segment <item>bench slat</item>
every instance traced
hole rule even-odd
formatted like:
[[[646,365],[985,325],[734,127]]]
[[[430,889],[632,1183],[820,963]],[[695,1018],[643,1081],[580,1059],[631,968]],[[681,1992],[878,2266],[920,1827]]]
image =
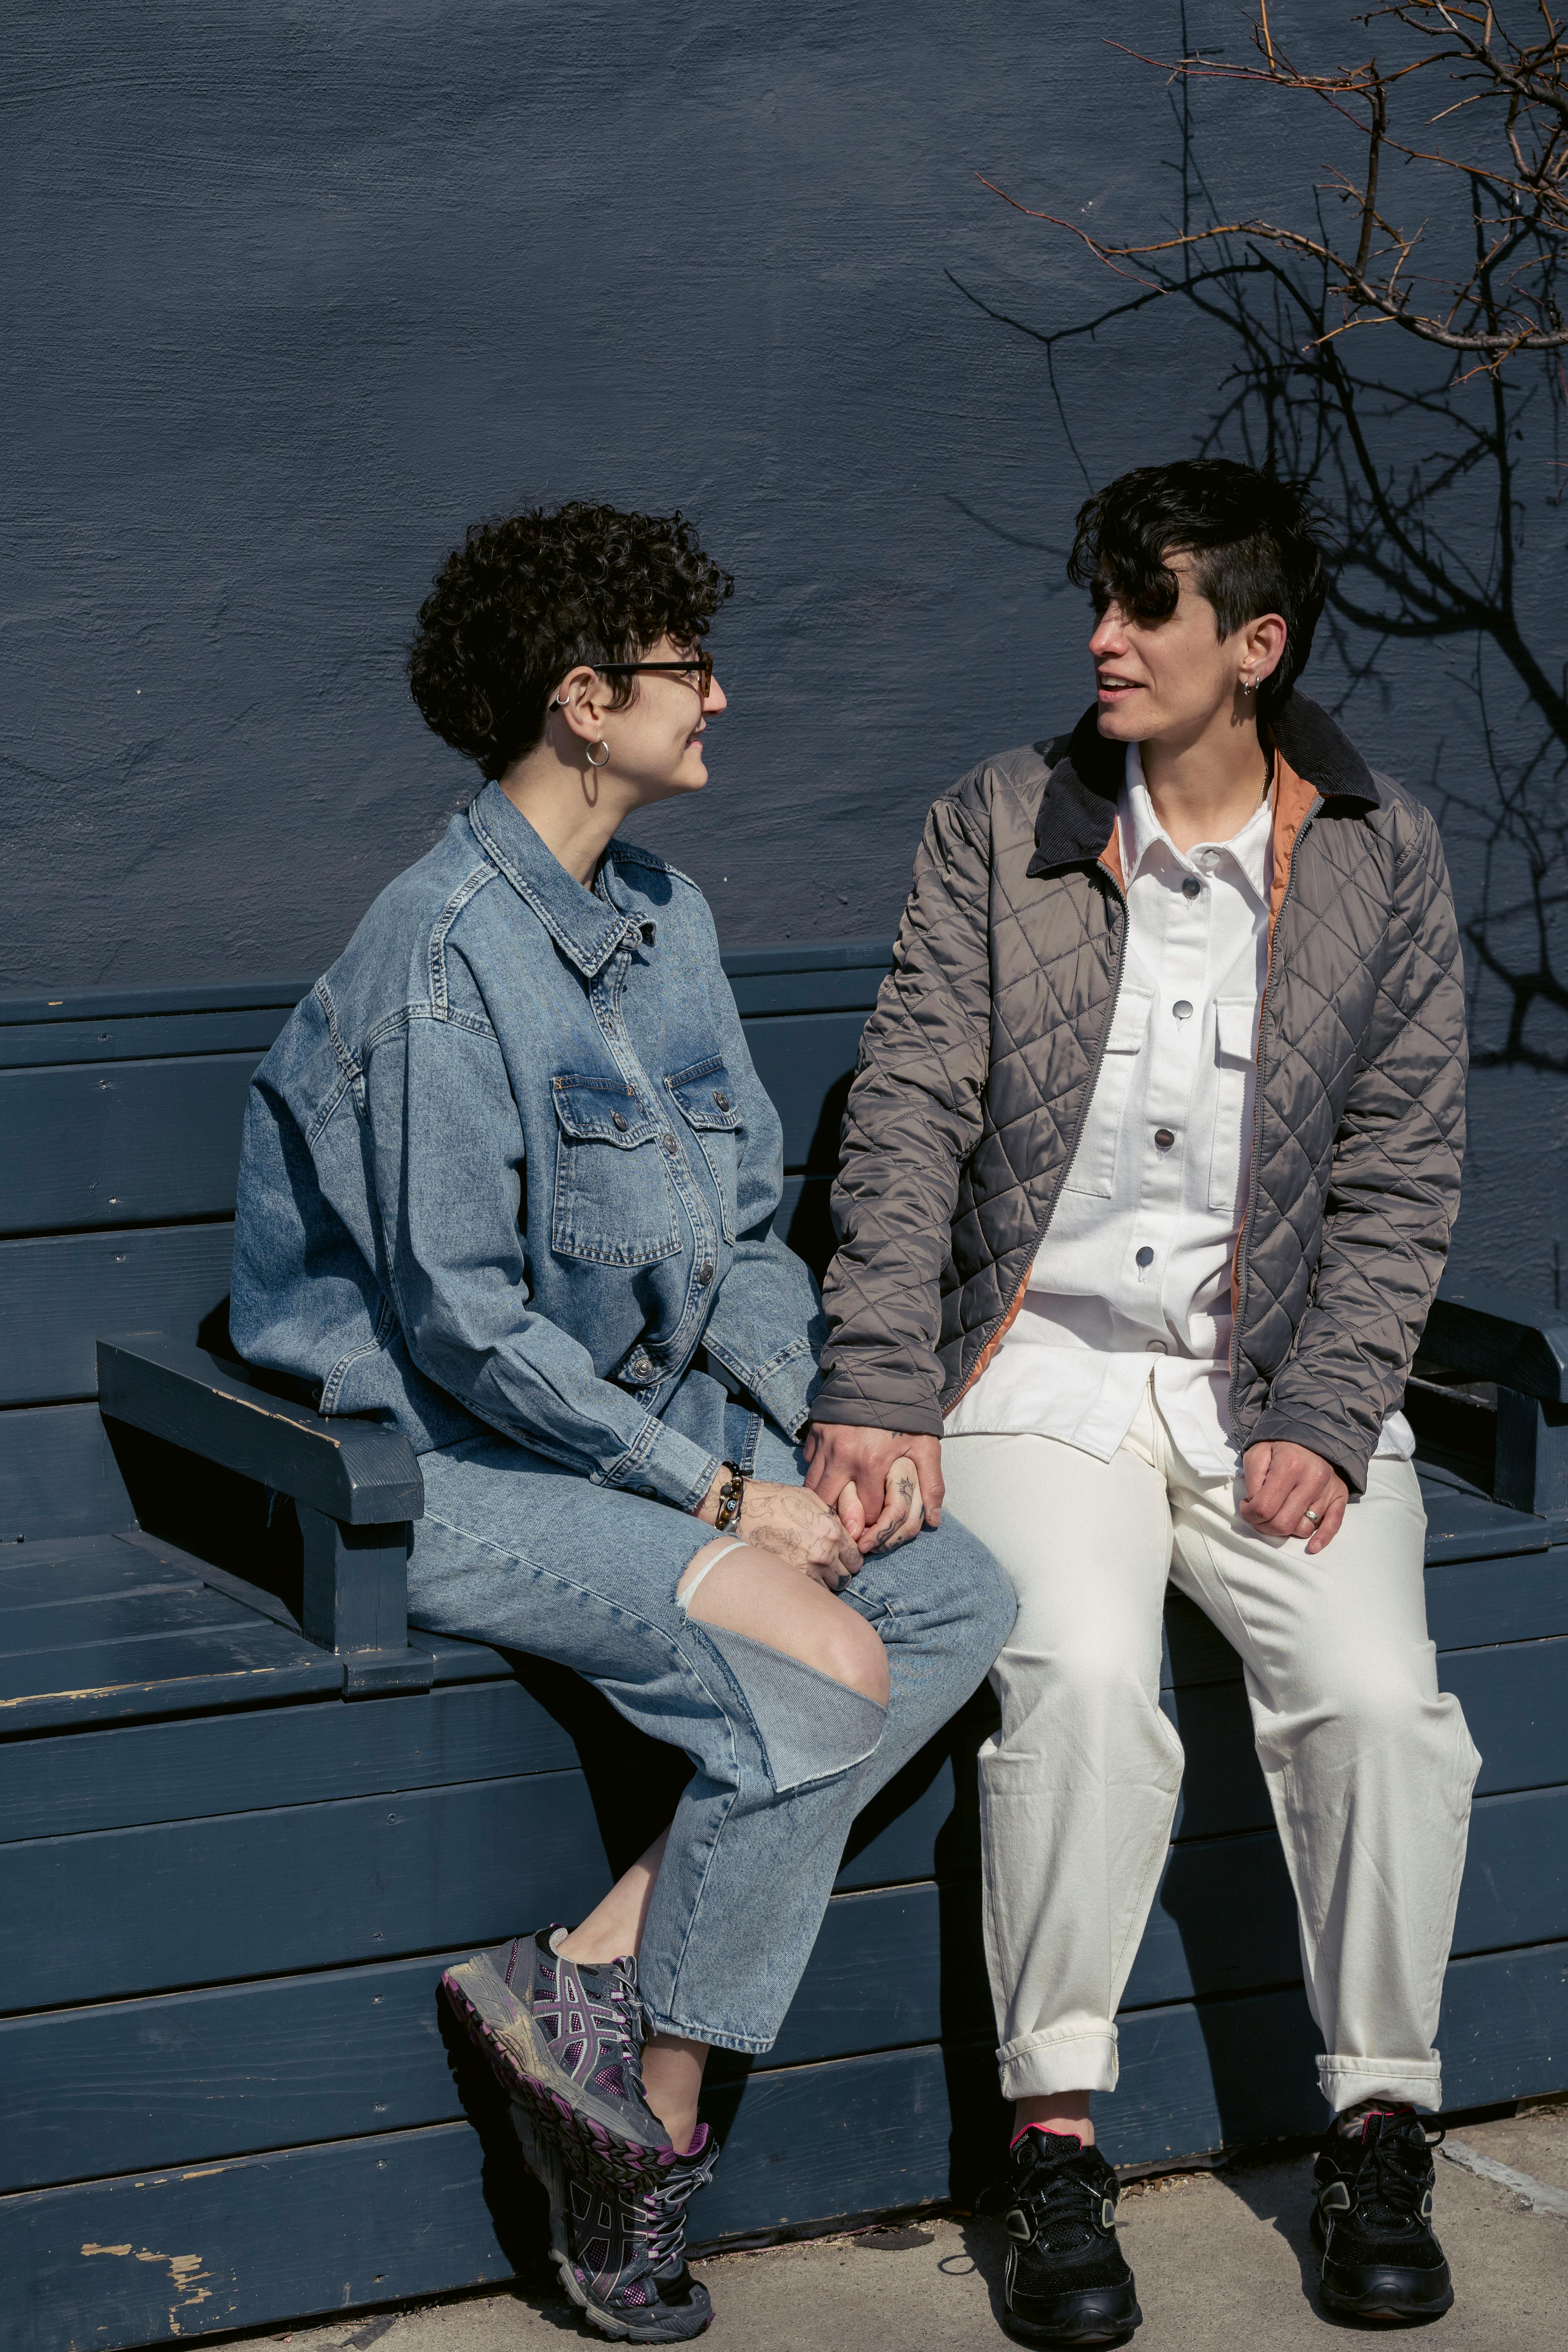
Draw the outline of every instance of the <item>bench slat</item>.
[[[454,2123],[0,2198],[0,2274],[32,2282],[29,2296],[0,2312],[0,2352],[33,2352],[37,2311],[47,2311],[53,2341],[89,2340],[108,2352],[166,2336],[172,2311],[185,2336],[505,2281],[514,2258],[498,2246],[494,2220],[527,2194],[501,2130],[485,2146],[469,2125]],[[988,2050],[948,2053],[928,2046],[752,2074],[742,2083],[719,2083],[710,2105],[726,2142],[725,2163],[690,2211],[693,2245],[773,2228],[796,2228],[973,2192],[996,2160],[1003,2122]],[[1240,2000],[1157,2009],[1127,2019],[1122,2030],[1119,2096],[1107,2106],[1102,2141],[1110,2161],[1132,2164],[1321,2124],[1310,2059],[1316,2041],[1299,1988]],[[1561,2086],[1568,2077],[1568,1944],[1458,1961],[1447,1975],[1440,2039],[1450,2105],[1478,2105]],[[135,2256],[172,2247],[203,2250],[199,2270]],[[534,2221],[514,2257],[538,2242]]]
[[[431,1956],[60,2010],[0,2022],[0,2079],[5,2085],[6,2133],[0,2152],[0,2194],[68,2179],[458,2119],[463,2112],[442,2032],[436,1987],[440,1969],[472,1946]],[[836,1896],[778,2042],[754,2071],[933,2041],[948,2019],[987,2013],[988,1994],[974,1883],[947,1893],[931,1884]],[[1293,1901],[1278,1841],[1270,1834],[1174,1848],[1121,2008],[1122,2032],[1140,2011],[1296,1982],[1300,1959]],[[1561,1839],[1568,1818],[1568,1790],[1484,1801],[1476,1810],[1454,1956],[1568,1937],[1568,1875],[1543,1878],[1535,1867],[1542,1840]],[[713,2080],[739,2069],[717,2053]]]
[[[0,1412],[0,1543],[20,1537],[48,1541],[108,1533],[132,1525],[135,1514],[95,1402],[13,1409]]]
[[[11,1143],[0,1168],[0,1234],[29,1234],[233,1215],[245,1095],[258,1055],[247,1054],[0,1072],[0,1128]]]
[[[89,1399],[97,1395],[96,1340],[108,1330],[154,1329],[195,1345],[202,1324],[224,1307],[229,1288],[233,1246],[233,1223],[225,1222],[116,1230],[0,1242],[0,1327],[7,1335],[0,1361],[0,1405]]]

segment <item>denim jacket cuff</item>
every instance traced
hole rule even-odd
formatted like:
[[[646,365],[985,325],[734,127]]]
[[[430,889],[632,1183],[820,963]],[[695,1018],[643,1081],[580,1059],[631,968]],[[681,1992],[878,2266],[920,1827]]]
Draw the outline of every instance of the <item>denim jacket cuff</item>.
[[[604,1484],[625,1488],[649,1490],[658,1497],[688,1513],[695,1511],[704,1499],[723,1465],[718,1458],[651,1415],[645,1420],[630,1447],[604,1473]]]

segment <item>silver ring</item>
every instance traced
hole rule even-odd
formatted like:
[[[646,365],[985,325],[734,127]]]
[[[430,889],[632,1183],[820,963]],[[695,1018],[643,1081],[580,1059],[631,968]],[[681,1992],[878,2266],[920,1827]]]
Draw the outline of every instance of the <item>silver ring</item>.
[[[1320,1514],[1308,1507],[1303,1513],[1303,1517],[1315,1527],[1320,1524]]]

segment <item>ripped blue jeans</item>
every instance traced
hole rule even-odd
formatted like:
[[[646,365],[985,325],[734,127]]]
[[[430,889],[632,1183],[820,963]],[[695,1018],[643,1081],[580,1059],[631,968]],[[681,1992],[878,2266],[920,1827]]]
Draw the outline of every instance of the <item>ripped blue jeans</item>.
[[[604,1487],[498,1436],[422,1454],[426,1502],[409,1563],[410,1624],[525,1651],[573,1667],[642,1731],[683,1749],[696,1769],[679,1802],[638,1955],[639,1987],[654,2029],[733,2051],[761,2054],[772,2047],[812,1950],[854,1816],[978,1687],[1012,1629],[1016,1596],[988,1551],[952,1520],[863,1568],[841,1596],[876,1628],[888,1649],[891,1694],[887,1709],[783,1653],[686,1617],[675,1591],[689,1559],[714,1538],[708,1527],[662,1502]],[[804,1455],[752,1413],[731,1405],[725,1415],[731,1455],[780,1484],[804,1482]]]

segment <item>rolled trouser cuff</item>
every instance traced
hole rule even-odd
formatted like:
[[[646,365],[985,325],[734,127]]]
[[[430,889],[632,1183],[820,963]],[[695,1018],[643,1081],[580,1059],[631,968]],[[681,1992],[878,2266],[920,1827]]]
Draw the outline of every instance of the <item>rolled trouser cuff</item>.
[[[1321,2091],[1336,2116],[1369,2099],[1382,2099],[1395,2105],[1408,2105],[1436,2112],[1442,2106],[1441,2060],[1436,2053],[1429,2061],[1388,2062],[1371,2058],[1320,2054],[1317,2063]]]
[[[1077,2091],[1114,2091],[1119,2074],[1117,2027],[1109,2022],[1101,2029],[1044,2032],[1019,2038],[997,2050],[1002,2095],[1008,2100],[1053,2095]]]

